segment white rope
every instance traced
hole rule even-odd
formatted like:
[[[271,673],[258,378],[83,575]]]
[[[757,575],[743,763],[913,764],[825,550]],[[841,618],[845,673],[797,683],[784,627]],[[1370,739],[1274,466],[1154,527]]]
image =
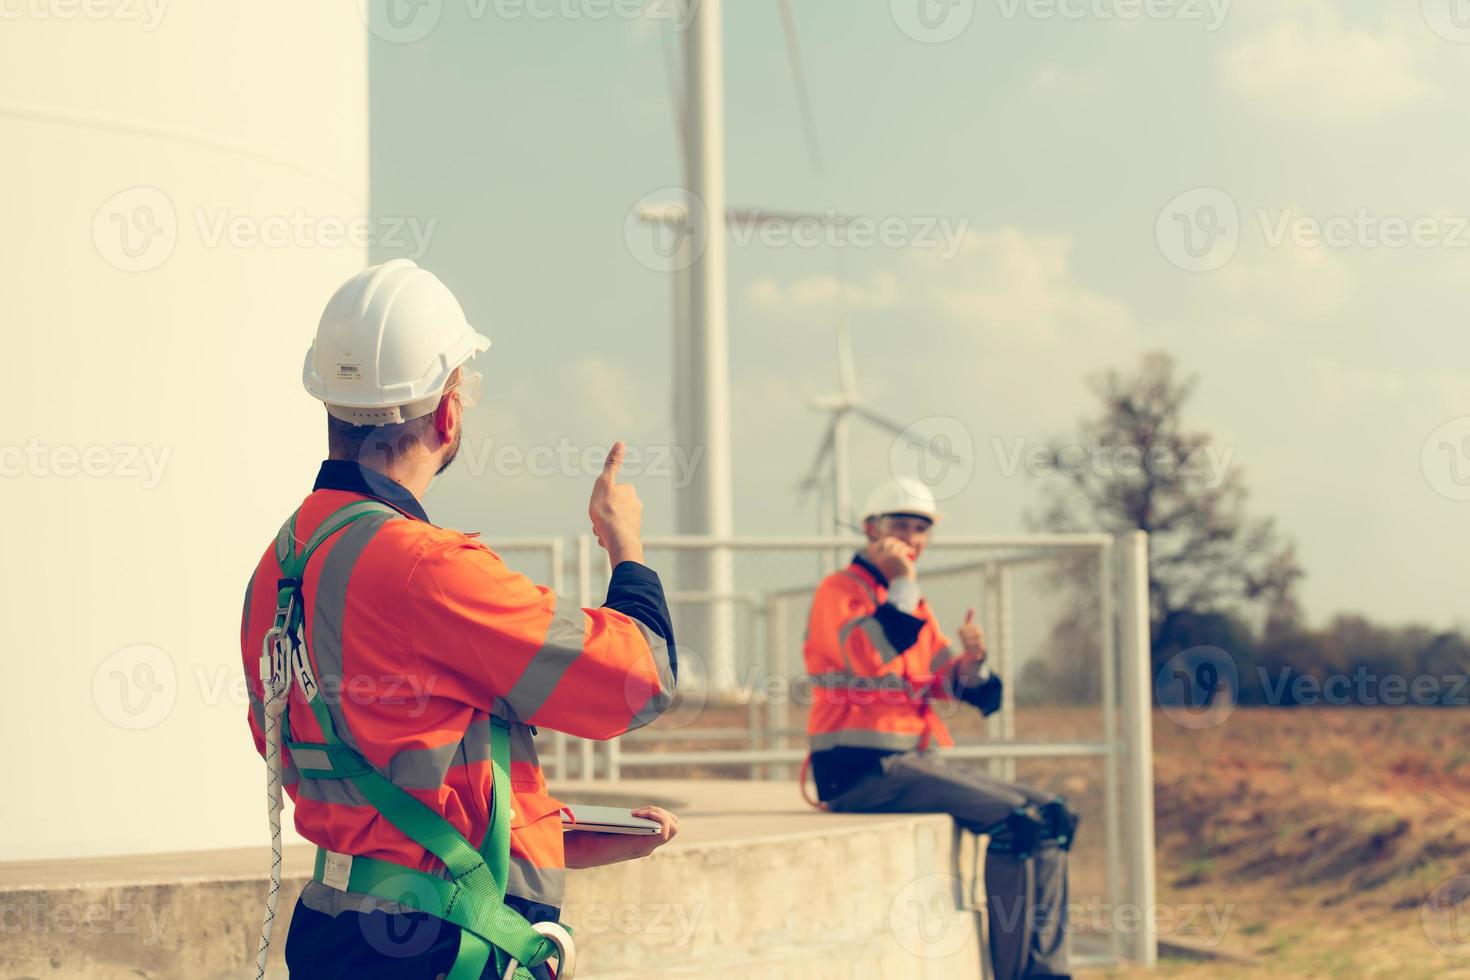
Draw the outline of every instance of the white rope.
[[[283,806],[281,744],[282,740],[281,721],[287,699],[289,676],[278,644],[282,637],[281,631],[274,626],[266,633],[260,665],[264,702],[267,778],[267,804],[271,837],[272,858],[271,879],[257,957],[257,980],[264,980],[282,879],[282,844],[281,813]]]

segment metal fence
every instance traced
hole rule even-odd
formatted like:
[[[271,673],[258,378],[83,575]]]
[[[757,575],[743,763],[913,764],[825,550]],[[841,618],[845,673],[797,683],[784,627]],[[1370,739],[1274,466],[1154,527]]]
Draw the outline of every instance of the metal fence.
[[[986,719],[983,735],[961,738],[943,754],[956,760],[983,760],[995,777],[1015,781],[1018,767],[1053,760],[1100,772],[1103,850],[1099,871],[1102,894],[1112,908],[1147,923],[1155,907],[1151,700],[1146,535],[1132,533],[1115,537],[1101,534],[945,537],[932,541],[920,569],[924,593],[945,626],[959,623],[967,606],[975,606],[987,636],[990,661],[1006,685],[1002,710]],[[542,736],[544,766],[553,777],[619,781],[630,769],[640,775],[685,775],[717,769],[720,776],[791,779],[806,756],[802,645],[809,598],[822,575],[846,564],[862,542],[815,537],[661,537],[643,542],[655,568],[678,567],[678,556],[729,553],[735,566],[734,590],[723,593],[681,592],[664,572],[680,650],[680,701],[663,720],[621,739],[599,743],[549,732]],[[560,538],[495,543],[515,567],[589,607],[601,603],[609,572],[605,554],[582,535],[569,556]],[[1088,720],[1088,732],[1018,731],[1018,716],[1027,710],[1042,718],[1051,702],[1034,664],[1096,674],[1076,677],[1068,718]],[[1115,962],[1123,956],[1152,965],[1158,952],[1152,929],[1111,930],[1101,956],[1083,956],[1081,965]],[[718,623],[733,634],[713,643],[698,634],[700,624]]]

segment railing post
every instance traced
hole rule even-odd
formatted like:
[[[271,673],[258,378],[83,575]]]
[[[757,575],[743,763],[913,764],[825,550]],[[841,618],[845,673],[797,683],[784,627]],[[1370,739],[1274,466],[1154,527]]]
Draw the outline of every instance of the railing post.
[[[1116,541],[1118,597],[1117,619],[1122,703],[1126,825],[1128,874],[1125,899],[1145,926],[1129,937],[1131,959],[1149,968],[1157,963],[1158,938],[1151,926],[1155,905],[1155,849],[1152,729],[1152,669],[1147,534],[1136,531],[1119,535]]]

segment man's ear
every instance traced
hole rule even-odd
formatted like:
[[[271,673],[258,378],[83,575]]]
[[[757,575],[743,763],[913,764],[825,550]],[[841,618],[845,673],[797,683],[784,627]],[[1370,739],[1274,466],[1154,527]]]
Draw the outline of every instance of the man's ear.
[[[458,399],[451,393],[442,398],[434,413],[434,429],[443,444],[449,444],[452,440],[454,429],[460,424],[461,414]]]
[[[869,542],[878,540],[878,523],[877,519],[871,518],[864,519],[864,532]]]

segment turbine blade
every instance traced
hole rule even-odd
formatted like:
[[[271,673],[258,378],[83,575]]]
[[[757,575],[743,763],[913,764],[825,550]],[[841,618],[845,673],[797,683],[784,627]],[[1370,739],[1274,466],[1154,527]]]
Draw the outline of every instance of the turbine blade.
[[[820,176],[824,170],[809,94],[806,75],[802,60],[791,0],[778,0],[788,55],[804,134],[814,170]]]

